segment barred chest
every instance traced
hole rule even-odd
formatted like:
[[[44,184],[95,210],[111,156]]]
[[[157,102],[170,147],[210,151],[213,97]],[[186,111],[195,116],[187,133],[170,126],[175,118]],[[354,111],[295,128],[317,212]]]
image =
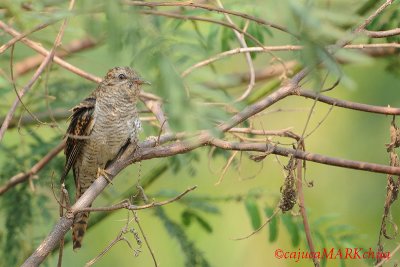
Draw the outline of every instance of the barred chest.
[[[96,103],[94,114],[94,118],[95,122],[91,136],[91,140],[97,144],[99,153],[105,156],[104,160],[107,161],[112,159],[116,156],[120,149],[126,142],[129,138],[132,143],[137,142],[138,135],[141,125],[137,111],[134,103],[121,103],[117,104],[109,103]]]

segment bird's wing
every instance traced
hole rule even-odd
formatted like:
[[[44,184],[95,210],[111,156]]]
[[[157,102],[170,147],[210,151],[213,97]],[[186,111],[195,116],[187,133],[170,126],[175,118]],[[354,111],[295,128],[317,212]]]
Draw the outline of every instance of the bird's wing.
[[[70,118],[71,121],[67,130],[67,137],[66,144],[64,152],[66,156],[66,161],[63,174],[61,178],[61,183],[63,183],[69,171],[76,161],[78,156],[81,152],[83,146],[85,142],[85,138],[78,138],[81,137],[89,136],[93,128],[94,122],[93,112],[95,107],[96,99],[92,97],[89,97],[84,100],[78,105],[72,109],[73,113]]]

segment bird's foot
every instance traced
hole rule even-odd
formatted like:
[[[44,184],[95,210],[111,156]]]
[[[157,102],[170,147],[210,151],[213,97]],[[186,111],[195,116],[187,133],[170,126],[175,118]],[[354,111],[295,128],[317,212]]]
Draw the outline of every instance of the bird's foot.
[[[97,173],[97,178],[101,176],[103,176],[109,183],[113,185],[112,181],[109,176],[109,175],[111,176],[112,174],[107,172],[106,170],[99,167]]]

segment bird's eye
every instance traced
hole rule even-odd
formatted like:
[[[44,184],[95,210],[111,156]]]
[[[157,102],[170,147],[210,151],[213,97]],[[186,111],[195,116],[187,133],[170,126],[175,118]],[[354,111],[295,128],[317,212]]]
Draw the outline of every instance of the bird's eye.
[[[126,75],[122,74],[119,74],[118,77],[120,80],[123,80],[127,78]]]

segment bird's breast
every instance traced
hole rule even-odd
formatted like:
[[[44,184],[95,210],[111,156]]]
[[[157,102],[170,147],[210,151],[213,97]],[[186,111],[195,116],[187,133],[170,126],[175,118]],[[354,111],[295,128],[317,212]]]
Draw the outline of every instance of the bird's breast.
[[[135,106],[132,104],[125,106],[121,105],[111,108],[108,106],[95,107],[94,117],[95,121],[92,133],[91,134],[90,142],[95,143],[98,148],[99,155],[100,153],[106,162],[114,158],[125,143],[129,138],[132,142],[137,137],[138,127],[140,123]]]

